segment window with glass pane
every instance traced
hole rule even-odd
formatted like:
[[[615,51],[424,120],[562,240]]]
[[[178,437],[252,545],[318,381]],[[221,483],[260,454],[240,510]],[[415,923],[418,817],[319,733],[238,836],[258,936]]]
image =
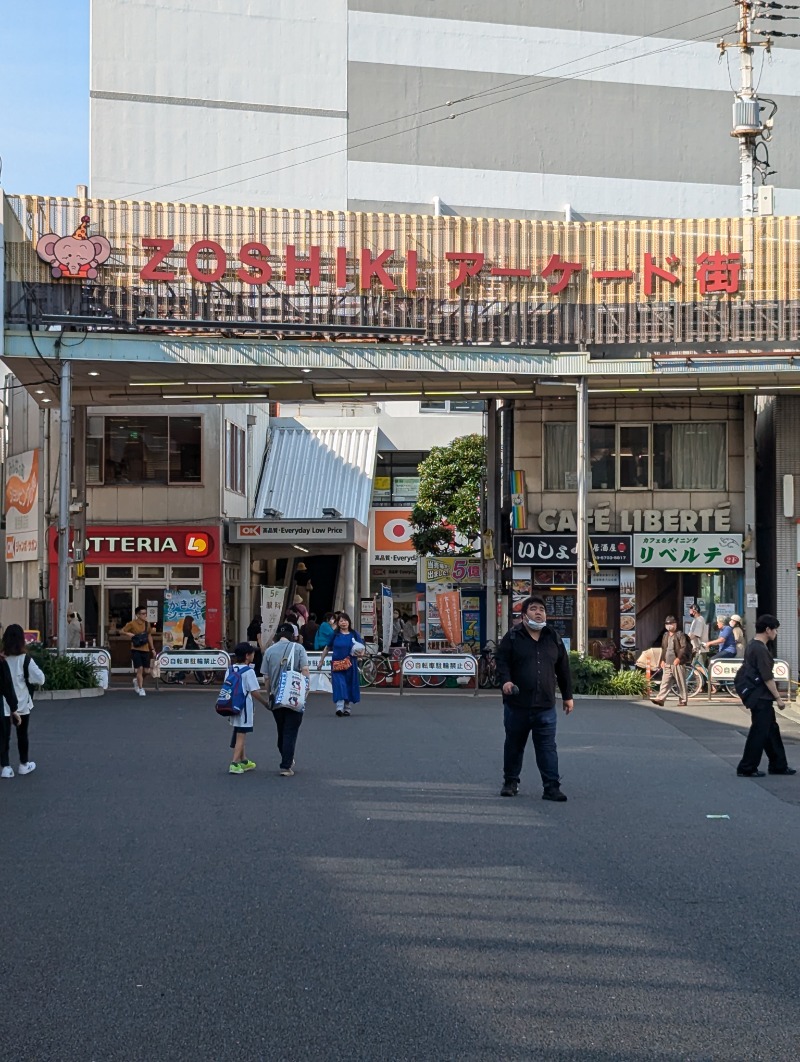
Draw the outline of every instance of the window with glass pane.
[[[630,488],[648,488],[650,483],[650,428],[646,426],[620,426],[619,431],[619,485],[621,489]]]
[[[418,466],[428,455],[426,451],[401,451],[397,452],[384,452],[378,457],[373,485],[373,506],[412,505],[416,503],[419,487],[419,475]]]
[[[169,417],[169,480],[170,484],[185,483],[199,483],[201,479],[201,417]]]
[[[229,421],[226,432],[226,488],[239,493],[245,493],[245,431]]]
[[[105,417],[105,445],[103,481],[107,484],[166,484],[168,480],[168,417]]]
[[[577,447],[576,428],[574,424],[547,423],[544,427],[544,477],[546,490],[555,491],[574,489],[577,465]]]
[[[611,490],[616,489],[615,426],[594,424],[589,426],[590,470],[591,489],[596,490],[606,489]]]
[[[726,485],[727,441],[725,423],[654,424],[653,435],[654,486],[664,489],[697,490],[724,490]]]

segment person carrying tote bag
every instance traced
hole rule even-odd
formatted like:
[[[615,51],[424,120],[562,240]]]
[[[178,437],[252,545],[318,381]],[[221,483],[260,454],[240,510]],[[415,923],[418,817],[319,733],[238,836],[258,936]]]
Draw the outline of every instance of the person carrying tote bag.
[[[356,657],[363,655],[364,649],[363,639],[357,632],[353,631],[349,615],[343,611],[338,618],[335,630],[324,649],[317,669],[322,670],[327,653],[330,649],[332,653],[331,675],[332,683],[332,696],[338,717],[351,716],[351,704],[360,702],[360,676]]]
[[[291,624],[282,624],[277,631],[277,641],[264,652],[261,670],[271,694],[271,707],[277,730],[277,743],[281,758],[279,772],[282,777],[294,776],[294,756],[298,732],[303,719],[309,671],[308,660],[305,648],[294,641],[294,632]]]

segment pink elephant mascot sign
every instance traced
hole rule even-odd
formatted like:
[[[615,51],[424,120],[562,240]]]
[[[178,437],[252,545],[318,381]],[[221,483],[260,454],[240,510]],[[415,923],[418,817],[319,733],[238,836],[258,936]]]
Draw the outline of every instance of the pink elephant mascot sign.
[[[38,256],[50,264],[53,277],[57,279],[64,277],[80,279],[94,279],[97,275],[97,267],[111,256],[111,245],[105,236],[89,236],[87,229],[90,220],[89,216],[82,216],[80,225],[71,236],[61,236],[51,233],[42,236],[38,241],[36,249]]]

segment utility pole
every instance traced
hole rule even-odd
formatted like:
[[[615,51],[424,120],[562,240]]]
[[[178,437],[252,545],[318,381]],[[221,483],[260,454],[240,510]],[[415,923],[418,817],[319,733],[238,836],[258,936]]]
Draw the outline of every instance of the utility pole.
[[[739,140],[741,203],[742,217],[753,217],[757,214],[754,194],[754,177],[756,166],[756,141],[765,132],[765,124],[761,121],[759,102],[753,83],[753,57],[755,48],[764,47],[768,52],[771,47],[771,39],[755,40],[753,29],[754,9],[760,7],[755,0],[735,0],[739,10],[737,37],[734,42],[720,41],[719,48],[723,54],[730,49],[738,49],[740,61],[740,83],[733,106],[733,128],[730,134]]]

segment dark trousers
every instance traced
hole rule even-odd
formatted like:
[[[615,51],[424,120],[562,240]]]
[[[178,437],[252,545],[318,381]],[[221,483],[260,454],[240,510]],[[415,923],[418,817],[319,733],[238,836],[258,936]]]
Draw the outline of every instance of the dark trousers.
[[[532,737],[537,766],[545,789],[559,786],[558,758],[555,738],[557,718],[556,708],[546,709],[520,709],[504,704],[505,743],[504,748],[504,781],[519,784],[524,754],[528,736]]]
[[[28,740],[29,714],[20,715],[21,722],[18,727],[14,727],[10,717],[2,716],[2,729],[0,733],[0,768],[9,766],[10,738],[12,729],[16,730],[20,763],[27,763],[29,746]]]
[[[758,769],[764,751],[767,755],[771,770],[782,771],[787,765],[787,758],[777,722],[772,699],[760,698],[751,708],[751,724],[738,770],[748,772]]]
[[[303,719],[303,713],[286,707],[277,707],[273,711],[277,729],[277,746],[281,756],[280,769],[290,769],[293,763],[298,732]]]

